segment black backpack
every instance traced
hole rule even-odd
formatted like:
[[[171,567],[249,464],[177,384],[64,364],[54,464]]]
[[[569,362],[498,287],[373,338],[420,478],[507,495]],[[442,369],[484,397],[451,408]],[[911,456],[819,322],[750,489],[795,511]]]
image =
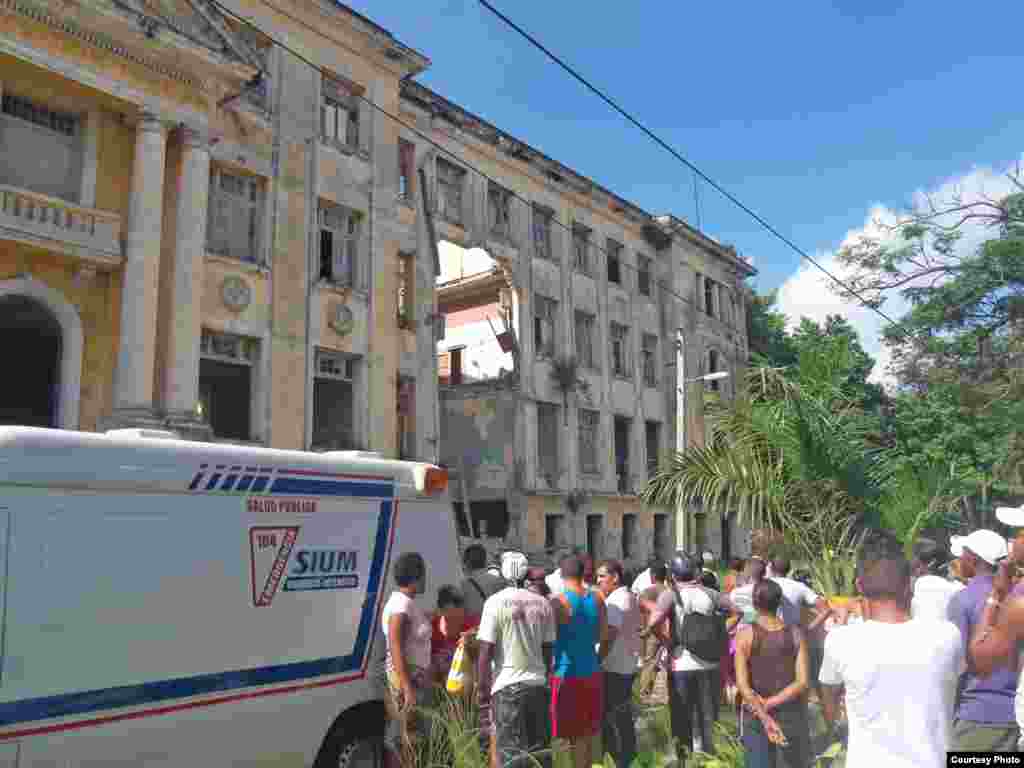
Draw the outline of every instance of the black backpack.
[[[694,612],[684,613],[681,599],[677,588],[672,587],[675,603],[674,619],[673,623],[675,642],[696,658],[706,663],[719,663],[725,652],[728,637],[725,617],[718,612],[716,599],[708,594],[716,608],[710,615]],[[708,590],[696,587],[707,594]]]

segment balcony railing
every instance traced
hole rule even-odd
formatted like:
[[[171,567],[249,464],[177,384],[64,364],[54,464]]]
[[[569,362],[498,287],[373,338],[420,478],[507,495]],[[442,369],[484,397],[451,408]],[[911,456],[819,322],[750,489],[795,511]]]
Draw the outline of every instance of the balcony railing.
[[[86,261],[111,266],[119,265],[122,259],[121,214],[84,207],[68,201],[16,187],[0,185],[0,236],[34,245],[41,245],[70,253]]]

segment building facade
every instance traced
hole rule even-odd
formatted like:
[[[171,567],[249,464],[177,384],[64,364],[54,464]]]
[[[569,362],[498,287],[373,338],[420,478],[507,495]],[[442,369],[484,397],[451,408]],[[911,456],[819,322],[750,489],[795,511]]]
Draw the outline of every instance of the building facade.
[[[437,309],[444,320],[444,338],[439,344],[441,458],[452,470],[455,507],[464,533],[477,537],[500,537],[504,543],[551,557],[574,546],[639,565],[654,553],[665,556],[678,546],[711,546],[716,552],[743,551],[747,538],[716,518],[643,507],[636,494],[670,451],[702,437],[703,386],[728,399],[748,359],[743,281],[755,272],[738,254],[674,217],[649,214],[416,83],[403,83],[403,111],[442,151],[434,157],[431,198],[439,239],[458,247],[442,247]],[[689,380],[719,370],[730,377],[705,385]]]
[[[0,422],[92,430],[127,426],[170,427],[198,436],[292,448],[380,450],[384,453],[436,457],[436,381],[432,331],[421,339],[399,311],[399,292],[431,309],[434,274],[418,251],[431,252],[398,202],[398,126],[370,104],[398,112],[400,79],[420,73],[430,62],[376,25],[332,2],[294,2],[286,14],[270,3],[228,3],[229,9],[256,23],[251,27],[206,0],[126,1],[101,6],[11,0],[0,6],[0,333],[22,371],[3,391]],[[399,411],[429,419],[423,427],[409,422]],[[257,30],[288,41],[291,53]],[[410,260],[417,265],[411,278],[403,271]]]
[[[101,6],[43,0],[2,0],[0,21],[0,337],[19,365],[0,397],[0,422],[100,431],[116,427],[169,427],[195,437],[313,450],[364,449],[448,464],[457,511],[471,534],[489,533],[535,552],[578,546],[636,561],[685,541],[714,543],[719,527],[696,516],[692,531],[677,524],[675,513],[641,508],[635,495],[665,453],[699,437],[701,389],[682,380],[719,369],[731,373],[720,389],[728,397],[747,357],[742,281],[754,271],[737,253],[671,216],[653,216],[415,82],[430,62],[371,21],[328,0],[294,0],[286,7],[260,0],[124,0]]]

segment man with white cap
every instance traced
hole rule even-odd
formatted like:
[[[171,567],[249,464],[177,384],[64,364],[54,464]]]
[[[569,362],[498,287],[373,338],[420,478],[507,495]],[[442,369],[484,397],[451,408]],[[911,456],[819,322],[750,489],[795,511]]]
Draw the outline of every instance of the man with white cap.
[[[967,669],[962,679],[961,692],[954,716],[953,731],[953,749],[960,751],[983,751],[1012,752],[1017,750],[1018,732],[1014,709],[1014,699],[1017,681],[1016,667],[999,669],[986,676],[980,675],[968,648]],[[951,552],[960,559],[963,574],[969,579],[966,588],[952,597],[949,608],[949,618],[958,628],[965,643],[969,643],[975,629],[982,621],[987,604],[992,602],[993,578],[996,569],[1009,553],[1006,540],[994,531],[982,529],[965,536],[951,538]]]
[[[478,701],[485,728],[489,717],[496,744],[497,764],[502,767],[535,765],[529,753],[548,749],[550,740],[548,677],[556,634],[554,610],[548,600],[525,587],[529,568],[527,558],[520,552],[507,552],[502,556],[501,571],[509,586],[486,599],[477,638],[480,646],[478,665]],[[541,764],[548,764],[549,758],[537,756]],[[492,681],[492,658],[496,674]]]
[[[977,674],[985,676],[1000,667],[1016,668],[1019,653],[1024,647],[1024,582],[1019,582],[1013,587],[1011,576],[1013,570],[1024,562],[1024,507],[998,507],[996,513],[997,519],[1006,526],[1017,529],[1016,537],[1011,542],[1009,558],[1002,564],[993,580],[993,589],[970,643],[969,651]],[[1024,734],[1024,675],[1019,675],[1017,692],[1015,698],[1015,711],[1019,734]],[[1024,751],[1024,737],[1018,735],[1018,751]]]

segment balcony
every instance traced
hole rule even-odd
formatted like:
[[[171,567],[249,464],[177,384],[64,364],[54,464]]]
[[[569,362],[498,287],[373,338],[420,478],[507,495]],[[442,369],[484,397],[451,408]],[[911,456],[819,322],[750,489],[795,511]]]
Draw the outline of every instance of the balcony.
[[[0,185],[0,238],[67,254],[98,267],[110,268],[120,266],[123,259],[121,214],[84,207],[64,200],[16,187]]]

